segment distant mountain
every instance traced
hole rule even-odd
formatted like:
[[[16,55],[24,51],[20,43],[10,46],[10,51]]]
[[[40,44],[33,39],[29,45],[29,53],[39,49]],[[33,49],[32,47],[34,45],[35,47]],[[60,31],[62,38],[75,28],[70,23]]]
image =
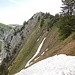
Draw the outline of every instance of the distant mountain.
[[[9,24],[8,26],[13,27],[20,26],[22,25],[16,24]]]
[[[0,23],[0,28],[2,28],[6,30],[7,31],[9,31],[13,28],[9,26],[2,23]]]

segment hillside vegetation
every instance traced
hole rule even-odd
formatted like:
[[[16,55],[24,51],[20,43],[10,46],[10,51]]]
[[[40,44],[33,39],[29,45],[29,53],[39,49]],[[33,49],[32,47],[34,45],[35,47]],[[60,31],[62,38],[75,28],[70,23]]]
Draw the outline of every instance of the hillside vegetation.
[[[57,14],[54,16],[53,16],[48,13],[44,14],[44,12],[41,17],[38,18],[38,22],[37,22],[31,35],[28,39],[26,43],[21,50],[17,57],[12,64],[9,69],[9,75],[11,75],[18,72],[22,69],[26,67],[25,66],[29,59],[31,59],[33,55],[34,55],[38,48],[40,44],[44,37],[46,37],[46,39],[42,47],[40,52],[39,53],[32,61],[33,63],[31,65],[39,61],[54,55],[59,54],[75,55],[75,32],[73,31],[69,34],[66,36],[65,33],[66,35],[69,31],[68,30],[66,34],[66,29],[64,34],[63,32],[64,35],[61,35],[64,30],[62,30],[66,28],[64,27],[63,26],[61,30],[62,23],[61,22],[62,20],[60,19],[65,18],[61,15]],[[64,25],[65,23],[68,25],[68,21],[67,23],[65,22],[64,21]],[[38,59],[35,61],[33,60]],[[72,26],[71,28],[73,28]],[[66,21],[66,18],[65,19]]]
[[[13,36],[16,36],[18,38],[18,32],[19,33],[24,34],[25,36],[24,38],[24,36],[20,36],[20,35],[19,36],[20,37],[23,39],[27,36],[26,35],[27,33],[29,37],[28,36],[27,39],[24,40],[26,41],[25,44],[24,41],[20,41],[20,39],[16,42],[15,41],[18,40],[12,41],[11,43],[12,45],[12,42],[14,42],[13,44],[11,49],[10,48],[9,49],[8,53],[6,54],[10,53],[8,54],[10,55],[6,57],[0,66],[0,74],[3,75],[8,75],[8,71],[9,73],[9,75],[12,75],[18,72],[24,68],[24,69],[30,66],[39,61],[55,55],[62,54],[70,55],[75,56],[75,1],[73,0],[62,0],[63,5],[62,8],[61,6],[62,10],[61,14],[57,14],[54,16],[48,13],[44,13],[40,12],[38,14],[34,14],[26,23],[26,21],[24,22],[22,27],[20,27],[21,30],[18,29]],[[13,56],[12,58],[14,57],[14,58],[14,59],[10,65],[10,66],[11,67],[7,68],[7,64],[9,64],[9,62],[13,59],[11,59],[10,54],[12,48],[13,48],[14,44],[14,43],[17,43],[18,41],[20,43],[17,48],[15,48],[15,52],[16,50],[17,51],[19,47],[19,45],[23,45],[22,46],[18,52],[19,53],[14,52],[16,53],[13,55],[16,55],[15,57]],[[40,51],[36,57],[32,60],[30,65],[26,67],[25,66],[27,63],[34,55],[37,51],[37,50],[41,43],[44,38],[46,38]],[[5,30],[10,31],[10,29],[7,25],[6,28],[4,24],[0,24],[0,26],[4,28]],[[24,27],[25,29],[25,31],[21,32]],[[9,41],[10,37],[9,35],[7,39],[8,39]],[[8,46],[9,44],[8,48],[10,45],[10,43],[8,40],[9,43]],[[10,60],[7,59],[10,58]],[[41,15],[39,16],[36,15]],[[20,44],[22,43],[24,44]]]
[[[25,66],[28,61],[33,57],[38,48],[44,37],[46,37],[46,40],[45,40],[43,45],[38,55],[31,61],[32,63],[32,64],[28,66],[28,67],[37,62],[44,59],[57,54],[64,54],[71,55],[75,55],[75,34],[73,25],[74,27],[74,22],[70,22],[70,21],[74,21],[75,18],[74,17],[72,14],[73,17],[70,17],[70,15],[67,16],[68,17],[70,18],[66,18],[66,16],[63,16],[58,14],[54,15],[56,16],[51,15],[48,13],[41,13],[43,14],[39,17],[37,22],[33,29],[33,31],[30,35],[30,36],[27,40],[27,41],[24,45],[22,49],[20,51],[18,55],[13,62],[9,68],[9,75],[12,75],[20,71],[21,69],[26,68]],[[65,19],[65,21],[63,24],[63,20],[61,19]],[[8,73],[8,70],[5,70],[6,73]],[[2,66],[4,63],[0,66],[2,67]],[[65,29],[68,28],[68,30]],[[71,33],[68,32],[71,31]],[[7,60],[6,62],[8,62]],[[66,26],[63,26],[64,25]],[[35,60],[36,59],[38,60]],[[4,66],[3,67],[4,69]]]

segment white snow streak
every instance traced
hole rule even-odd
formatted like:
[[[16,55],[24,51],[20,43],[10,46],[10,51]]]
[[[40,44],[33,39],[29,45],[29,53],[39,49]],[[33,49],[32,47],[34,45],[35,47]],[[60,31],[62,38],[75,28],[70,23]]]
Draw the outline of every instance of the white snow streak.
[[[44,52],[40,55],[44,55],[45,52]]]
[[[19,73],[15,74],[16,75],[75,75],[75,56],[68,56],[61,54],[60,55],[56,55],[52,57],[50,57],[39,62],[26,69],[21,70]]]
[[[40,56],[35,59],[33,60],[35,61],[40,58]]]
[[[39,41],[39,39],[36,40]]]
[[[0,65],[2,61],[1,62],[1,57],[0,60]]]
[[[46,38],[47,37],[45,37],[38,48],[36,53],[35,54],[27,63],[25,67],[29,66],[31,63],[30,62],[37,56],[41,49],[44,42]]]
[[[47,49],[44,51],[48,51],[48,47]]]

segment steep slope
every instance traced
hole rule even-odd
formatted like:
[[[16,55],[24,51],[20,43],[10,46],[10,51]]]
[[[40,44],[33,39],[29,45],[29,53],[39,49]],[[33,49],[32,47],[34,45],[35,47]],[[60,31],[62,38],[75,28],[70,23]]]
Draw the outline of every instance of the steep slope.
[[[65,75],[63,74],[68,75],[66,74],[74,75],[75,74],[74,70],[75,70],[74,66],[73,62],[74,64],[74,59],[75,57],[70,56],[62,55],[58,55],[61,54],[74,55],[75,56],[75,41],[74,36],[75,38],[75,33],[73,33],[73,34],[68,37],[68,38],[63,41],[59,41],[57,42],[59,43],[55,42],[58,43],[51,46],[52,48],[49,49],[48,47],[50,47],[50,46],[46,47],[46,50],[44,51],[43,52],[41,48],[42,53],[40,52],[38,56],[32,61],[33,63],[31,64],[34,64],[34,65],[30,66],[29,68],[25,69],[24,69],[15,75],[22,75],[20,74],[25,75],[26,74],[27,75],[31,74],[32,75],[42,75],[40,74],[45,75]],[[47,38],[44,43],[42,48],[44,49],[45,46],[48,42],[46,44]],[[47,57],[49,57],[52,56],[54,57],[49,58]],[[50,59],[49,60],[46,62],[47,59],[48,59]],[[35,64],[34,63],[35,63],[35,61],[36,63],[37,61],[38,63]],[[47,58],[44,60],[42,59]],[[56,36],[55,33],[54,36]],[[57,55],[55,56],[52,55]],[[43,60],[41,61],[39,60]],[[39,63],[38,60],[39,61],[40,61]]]
[[[39,13],[35,13],[37,14],[33,15],[31,19],[30,19],[26,22],[25,22],[23,26],[17,26],[11,30],[7,36],[5,38],[3,42],[3,46],[2,49],[3,47],[1,54],[1,56],[2,62],[4,58],[8,59],[6,57],[9,57],[8,61],[9,59],[10,62],[14,60],[14,59],[17,55],[23,46],[23,43],[24,45],[31,34],[35,25],[38,20],[38,17],[41,16],[42,13],[41,12]],[[11,61],[11,59],[12,59],[12,60]]]
[[[68,38],[64,40],[60,40],[59,35],[60,31],[59,33],[59,29],[58,26],[59,22],[54,23],[53,25],[48,28],[50,29],[46,29],[49,27],[47,27],[49,23],[50,22],[51,22],[50,16],[46,16],[45,18],[45,14],[43,15],[42,15],[40,19],[36,24],[34,27],[33,32],[32,31],[31,35],[27,40],[26,44],[25,44],[15,60],[12,64],[9,69],[9,75],[15,74],[16,73],[20,71],[21,69],[26,68],[34,64],[35,63],[37,63],[39,61],[55,55],[58,54],[75,55],[75,33],[72,33]],[[45,37],[46,37],[45,42],[44,40],[43,46],[42,46],[40,51],[34,59],[32,59],[29,65],[25,67],[25,66],[30,59],[33,58],[33,57],[37,51],[39,46],[40,46],[40,44]],[[45,19],[42,21],[40,20]],[[41,24],[42,23],[44,24]]]
[[[0,74],[2,75],[6,75],[4,74],[8,73],[8,68],[12,63],[15,59],[22,48],[26,43],[31,34],[32,34],[33,30],[36,30],[34,28],[37,22],[38,22],[38,18],[42,15],[42,12],[41,12],[34,14],[26,23],[26,20],[23,24],[23,26],[16,26],[16,28],[13,28],[5,38],[3,41],[2,50],[0,54],[0,59],[1,57],[0,62],[1,60],[0,70]],[[32,48],[33,43],[31,46]],[[33,35],[35,33],[34,31]],[[37,35],[37,30],[36,33]],[[32,43],[34,42],[33,40]]]
[[[43,31],[44,29],[41,29],[39,25],[39,22],[37,22],[36,26],[34,27],[33,32],[31,35],[28,39],[24,47],[22,49],[18,56],[17,56],[16,60],[13,62],[12,66],[10,67],[10,74],[15,73],[21,70],[21,69],[24,68],[25,65],[27,62],[35,53],[40,43],[41,43],[42,40],[46,36],[47,32],[43,33]],[[38,39],[40,37],[40,40],[39,41],[37,41]],[[21,66],[20,64],[22,64]],[[19,60],[19,59],[21,59]],[[17,62],[19,62],[17,63]],[[41,36],[41,37],[40,36]],[[15,69],[15,70],[14,70]]]
[[[49,32],[47,31],[47,26],[50,20],[50,16],[48,18],[44,19],[44,23],[43,25],[42,28],[40,26],[41,21],[45,15],[43,15],[40,17],[40,20],[36,24],[30,37],[29,38],[26,43],[25,46],[22,48],[21,52],[19,54],[14,62],[13,62],[12,66],[9,68],[9,74],[11,75],[12,74],[16,73],[16,72],[20,71],[21,69],[24,68],[29,59],[31,59],[31,58],[35,53],[37,50],[44,37],[47,37],[47,39],[49,40],[48,38],[49,37],[49,35],[53,35],[54,37],[56,36],[54,36],[55,34],[58,34],[54,32],[54,28],[56,30],[56,32],[58,32],[58,28],[55,27],[55,26],[52,29],[50,28],[50,31]],[[44,47],[45,48],[40,51],[41,54],[41,51],[43,52],[43,50],[45,50],[47,46],[48,47],[49,44],[47,44],[47,42],[46,43],[47,45]],[[32,60],[33,61],[39,54]],[[54,41],[54,44],[53,45],[55,44],[56,41]],[[55,40],[57,40],[56,38]],[[21,63],[22,65],[20,65]],[[50,32],[52,32],[50,33]],[[53,34],[53,33],[55,33]],[[48,36],[48,37],[47,36]],[[53,38],[53,37],[52,37]]]
[[[2,23],[0,23],[0,53],[2,50],[3,41],[12,28],[12,27],[9,26]],[[1,56],[1,52],[0,54]]]
[[[64,41],[60,41],[59,39],[58,40],[57,39],[55,40],[53,39],[53,40],[51,40],[52,42],[48,44],[48,47],[46,47],[44,53],[43,52],[41,49],[42,53],[39,53],[39,55],[38,56],[40,56],[38,60],[35,61],[34,63],[37,62],[46,58],[53,56],[57,54],[59,55],[60,54],[72,55],[72,56],[75,56],[75,39],[74,38],[75,37],[75,33],[72,34],[66,39]],[[42,49],[44,50],[44,47],[46,46],[46,42],[44,42],[45,45],[43,45]],[[45,41],[49,41],[49,39],[51,39],[50,37],[48,40],[47,39]],[[54,35],[56,39],[57,32],[56,35]],[[54,41],[57,41],[53,44]],[[43,55],[41,55],[43,53]],[[48,48],[48,47],[50,47]],[[51,48],[49,49],[49,48]],[[48,43],[48,42],[47,43]],[[53,44],[53,45],[52,44]],[[41,56],[40,55],[41,55]]]

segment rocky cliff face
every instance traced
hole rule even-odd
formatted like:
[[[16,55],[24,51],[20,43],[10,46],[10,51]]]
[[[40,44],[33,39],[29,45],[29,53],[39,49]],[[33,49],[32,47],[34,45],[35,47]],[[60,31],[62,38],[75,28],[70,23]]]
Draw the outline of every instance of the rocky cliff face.
[[[5,36],[5,34],[6,36],[8,32],[3,28],[0,27],[0,39],[3,40]]]
[[[14,53],[15,54],[20,48],[21,50],[22,45],[23,47],[23,42],[24,44],[32,32],[34,27],[35,26],[37,21],[38,21],[39,15],[40,17],[42,13],[41,12],[39,13],[35,13],[37,14],[33,15],[31,19],[29,20],[28,21],[25,25],[19,27],[19,26],[14,29],[12,29],[6,37],[3,42],[3,45],[1,55],[2,61],[5,57],[6,58],[7,55],[12,57]]]

